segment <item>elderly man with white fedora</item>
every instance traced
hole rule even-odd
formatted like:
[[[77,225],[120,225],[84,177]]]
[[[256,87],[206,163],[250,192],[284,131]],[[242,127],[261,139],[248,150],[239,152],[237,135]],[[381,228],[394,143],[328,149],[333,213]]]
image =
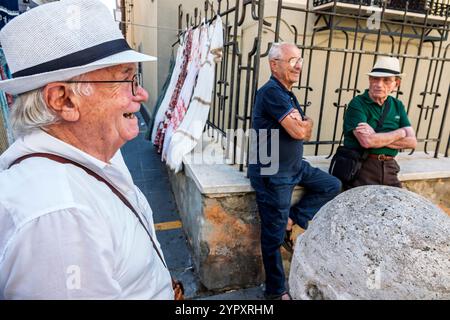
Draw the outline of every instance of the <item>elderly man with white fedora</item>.
[[[136,115],[142,102],[148,98],[148,94],[140,85],[136,63],[156,59],[134,51],[129,47],[107,7],[97,0],[64,0],[39,6],[11,20],[0,32],[0,41],[13,76],[10,80],[0,81],[0,89],[18,96],[11,110],[16,140],[0,157],[0,299],[174,299],[171,277],[155,233],[151,208],[141,191],[135,186],[119,150],[122,145],[138,135],[139,130]]]
[[[379,56],[369,76],[369,88],[361,95],[357,96],[349,103],[344,120],[344,146],[353,149],[361,151],[364,155],[361,169],[354,180],[346,183],[345,188],[355,187],[365,185],[384,185],[401,187],[401,183],[398,178],[399,166],[395,159],[400,149],[415,149],[417,142],[414,131],[409,120],[402,102],[398,99],[390,95],[399,88],[403,74],[401,73],[399,59],[392,57]]]

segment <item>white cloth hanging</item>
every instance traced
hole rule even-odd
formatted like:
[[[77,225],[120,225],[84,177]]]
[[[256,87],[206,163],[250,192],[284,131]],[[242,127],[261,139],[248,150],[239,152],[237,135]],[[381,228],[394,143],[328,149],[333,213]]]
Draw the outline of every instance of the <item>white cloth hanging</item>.
[[[200,69],[202,48],[206,47],[207,43],[207,36],[204,35],[207,33],[207,28],[203,26],[194,30],[191,52],[187,71],[187,75],[174,109],[171,115],[170,122],[166,130],[162,150],[162,160],[166,160],[167,150],[170,144],[173,134],[179,126],[183,120],[190,103],[194,88],[196,84],[197,77]]]
[[[207,57],[202,64],[199,72],[196,86],[194,90],[193,97],[186,114],[181,124],[174,133],[167,151],[166,161],[170,168],[176,172],[181,171],[182,165],[183,157],[193,150],[201,136],[208,117],[210,108],[212,101],[212,94],[214,86],[215,68],[215,63],[220,61],[222,56],[223,44],[223,27],[221,18],[218,15],[209,28],[209,36],[207,48]]]
[[[183,53],[185,41],[181,41],[181,38],[180,41],[183,45],[179,45],[177,52],[175,65],[168,88],[167,87],[166,93],[161,103],[157,113],[154,120],[154,124],[151,137],[151,141],[155,144],[155,139],[157,132],[159,124],[164,120],[164,116],[169,106],[170,101],[172,93],[174,90],[179,76],[181,71],[181,67],[183,60]]]

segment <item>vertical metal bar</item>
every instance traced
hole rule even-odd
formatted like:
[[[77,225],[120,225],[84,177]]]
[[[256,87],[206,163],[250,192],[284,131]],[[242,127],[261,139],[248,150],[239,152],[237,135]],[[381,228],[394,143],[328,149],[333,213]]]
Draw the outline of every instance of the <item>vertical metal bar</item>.
[[[305,36],[307,32],[308,27],[308,23],[310,11],[309,4],[310,6],[310,1],[307,1],[306,5],[305,20],[304,25],[304,29],[302,43],[303,47],[302,48],[302,56],[304,56],[304,47],[306,44],[306,38]],[[297,38],[296,36],[295,43],[297,43]],[[280,13],[280,18],[281,16],[281,11]]]
[[[362,52],[358,53],[358,61],[356,70],[360,70],[361,63],[362,57]],[[362,37],[360,47],[360,51],[362,51],[364,47],[367,34],[366,34]],[[356,72],[354,88],[356,89],[359,79],[359,72]],[[353,93],[353,99],[356,95],[356,90]]]
[[[198,9],[196,6],[194,9],[194,25],[196,28],[197,24],[198,10]]]
[[[121,20],[124,22],[122,23],[121,21],[120,26],[122,31],[123,36],[126,38],[127,36],[126,13],[126,5],[125,0],[120,0],[121,18]]]
[[[405,5],[405,9],[403,15],[403,22],[401,26],[401,30],[399,43],[398,48],[398,55],[400,55],[403,42],[404,33],[405,27],[406,22],[407,24],[407,19],[406,21],[409,5],[409,1],[406,1]],[[401,64],[401,70],[403,73],[404,66],[406,59],[407,58],[403,58],[403,62]],[[400,95],[400,87],[396,94],[396,98],[398,99]]]
[[[303,104],[303,111],[306,115],[306,108],[311,105],[308,101],[309,95],[309,90],[314,91],[310,86],[311,67],[314,55],[313,47],[315,39],[316,33],[316,28],[314,28],[311,37],[311,44],[309,50],[308,69],[306,73],[305,94]],[[306,45],[306,36],[308,28],[307,27],[307,22],[310,14],[309,7],[310,2],[308,0],[306,8],[307,9],[304,27],[303,31],[302,50],[302,56],[304,56]],[[300,74],[298,88],[302,87],[301,86],[302,80],[304,74],[304,68]],[[320,18],[315,21],[314,26],[316,26]]]
[[[227,55],[226,64],[224,69],[224,73],[223,94],[221,100],[220,115],[217,123],[217,127],[223,129],[224,125],[226,110],[226,101],[228,98],[228,92],[233,89],[229,87],[228,76],[229,57],[230,53],[230,45],[232,44],[231,39],[231,32],[232,26],[229,26],[229,12],[226,15],[227,34],[226,51],[226,57]],[[230,11],[229,10],[229,0],[226,0],[226,12]],[[232,57],[234,54],[232,51]]]
[[[228,128],[232,130],[231,123],[233,112],[233,106],[235,86],[236,61],[237,55],[237,36],[238,28],[240,0],[236,0],[235,4],[233,33],[232,50],[231,76],[230,87],[229,105]]]
[[[404,34],[405,25],[408,11],[409,3],[409,1],[406,1],[405,4],[405,9],[403,15],[403,22],[401,26],[401,32],[399,42],[398,50],[398,54],[402,53],[401,52],[401,50]]]
[[[235,114],[233,115],[230,114],[230,118],[232,116],[233,122],[233,128],[237,133],[238,127],[239,114],[240,96],[240,91],[242,71],[242,55],[239,51],[238,54],[237,70],[236,83],[236,93],[235,104],[234,111],[235,109]],[[236,134],[232,136],[234,139],[233,144],[234,148],[233,153],[233,163],[236,163],[237,153],[238,143]],[[246,83],[247,88],[248,87],[248,83]],[[229,127],[226,129],[230,129]]]
[[[252,51],[249,55],[254,53],[253,66],[252,78],[251,97],[250,103],[246,103],[245,113],[244,132],[246,132],[248,127],[251,125],[251,119],[247,128],[247,119],[249,116],[249,110],[251,110],[254,103],[255,95],[257,90],[260,66],[261,49],[261,45],[262,33],[264,22],[265,0],[259,0],[258,11],[258,18],[259,16],[258,25],[258,31],[257,36],[254,43],[256,46],[256,51],[252,50]],[[247,156],[247,162],[248,164],[249,152],[249,144],[243,144],[248,146],[245,148]],[[243,164],[240,165],[240,170],[243,171]],[[247,140],[246,134],[242,137]]]
[[[407,114],[409,115],[413,98],[413,94],[415,87],[419,65],[421,60],[420,57],[422,53],[424,41],[425,41],[425,35],[426,31],[429,12],[429,8],[427,8],[425,17],[423,25],[421,26],[422,30],[420,41],[418,49],[418,57],[416,58],[416,62],[411,89],[407,110]],[[420,127],[423,110],[424,105],[422,105],[417,122],[416,131],[416,136],[419,137],[420,131]],[[426,92],[424,95],[423,104],[424,104],[426,96]],[[415,151],[413,150],[412,150],[410,154],[411,154]]]
[[[410,110],[413,99],[417,74],[420,62],[420,57],[422,53],[423,44],[425,39],[425,31],[428,21],[429,10],[428,7],[425,15],[424,22],[422,27],[422,31],[420,41],[418,48],[417,59],[416,57],[416,62],[413,79],[412,83],[411,88],[408,105],[407,110],[407,114],[409,115]]]
[[[249,101],[250,91],[251,71],[252,57],[254,53],[250,52],[247,56],[247,65],[245,68],[246,72],[245,87],[243,105],[244,107],[242,119],[243,119],[243,128],[244,134],[247,129],[247,124],[248,112],[250,103]],[[242,137],[241,145],[241,149],[239,166],[239,170],[243,172],[244,162],[244,151],[247,151],[245,142],[245,133]],[[254,41],[258,41],[255,37]],[[254,45],[255,48],[255,42]]]
[[[449,85],[446,102],[440,127],[434,157],[437,158],[439,153],[439,149],[441,144],[444,127],[446,121],[447,115],[448,110],[450,102],[450,85]],[[449,140],[446,151],[445,156],[446,157],[448,157],[448,151],[450,144],[450,134],[449,136]]]
[[[437,105],[437,100],[439,95],[440,97],[439,90],[440,86],[445,64],[445,61],[442,61],[442,65],[440,71],[437,82],[437,85],[435,89],[434,88],[435,79],[437,75],[438,65],[439,67],[439,61],[436,61],[436,66],[433,75],[433,79],[431,87],[431,92],[435,93],[434,94],[434,100],[432,105],[433,107],[430,118],[429,122],[426,136],[426,140],[428,140],[430,135],[431,129],[433,122],[435,112],[435,108]],[[441,35],[437,57],[440,57],[442,52],[444,39]],[[446,59],[447,55],[447,50],[445,50],[444,55],[444,59]],[[424,149],[426,150],[427,149],[428,141],[426,141],[425,144]],[[447,15],[445,23],[446,26],[447,24],[449,16]],[[447,47],[447,49],[450,47],[450,43]],[[434,54],[431,55],[434,57]]]
[[[181,35],[182,31],[182,20],[183,14],[182,9],[182,5],[181,3],[178,7],[178,38]]]
[[[382,25],[384,18],[387,2],[386,0],[382,0],[382,10],[380,20],[380,27],[378,31],[376,45],[375,53],[373,61],[373,64],[375,64],[376,59],[379,52],[380,45],[381,39],[382,29]]]
[[[353,50],[355,50],[357,42],[359,30],[359,25],[361,16],[362,6],[362,0],[360,0],[359,4],[357,17],[355,22],[356,26],[354,35]],[[353,51],[351,55],[351,60],[349,74],[347,88],[349,88],[350,90],[352,75],[355,54]],[[355,88],[353,89],[356,89],[356,85]]]
[[[252,86],[253,90],[252,91],[252,99],[251,104],[255,103],[254,102],[254,98],[257,86],[258,86],[258,79],[260,66],[261,46],[262,32],[264,21],[265,0],[259,0],[258,11],[258,18],[259,16],[258,24],[258,29],[256,49],[254,64],[254,68],[253,72],[255,76],[256,75],[253,79]]]
[[[316,141],[320,141],[322,121],[323,114],[325,105],[325,101],[327,88],[328,75],[331,53],[331,51],[327,51],[326,61],[325,68],[323,84],[321,100],[320,106],[318,126],[317,127],[317,137]],[[334,28],[334,14],[330,18],[330,29],[328,43],[328,48],[332,48],[332,44]],[[318,155],[319,148],[319,144],[315,144],[315,155]],[[334,0],[333,12],[335,15],[336,11],[337,1]]]
[[[280,16],[281,18],[282,4],[282,0],[278,0],[277,9],[277,13],[276,18],[277,16],[276,22],[275,35],[274,42],[279,42],[280,25],[281,21]],[[260,15],[259,17],[261,17]]]
[[[226,14],[226,53],[225,51],[226,58],[224,62],[223,77],[223,82],[222,84],[223,88],[223,92],[221,96],[221,100],[219,101],[220,105],[220,111],[223,115],[222,120],[224,117],[226,106],[226,101],[228,98],[228,93],[230,89],[229,84],[228,77],[230,53],[231,39],[231,32],[232,26],[229,25],[229,14]],[[221,121],[219,116],[217,126],[220,127]],[[229,7],[229,1],[227,0],[227,4],[226,11],[228,11]],[[223,120],[222,123],[223,125]]]
[[[338,99],[336,105],[335,103],[336,109],[335,118],[333,132],[332,143],[331,150],[328,156],[331,156],[333,153],[335,144],[334,143],[334,142],[336,138],[338,122],[339,122],[339,117],[341,106],[342,90],[344,82],[345,72],[345,70],[347,59],[348,52],[345,52],[343,62],[341,76],[339,88],[335,91],[338,92]],[[347,32],[343,31],[342,32],[344,33],[346,41],[345,46],[346,50],[348,48],[349,42],[349,37]]]

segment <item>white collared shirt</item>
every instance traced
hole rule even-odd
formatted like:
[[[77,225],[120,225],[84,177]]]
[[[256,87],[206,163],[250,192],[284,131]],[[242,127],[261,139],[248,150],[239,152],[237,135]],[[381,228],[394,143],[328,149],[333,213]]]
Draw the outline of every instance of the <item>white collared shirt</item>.
[[[55,138],[41,130],[37,130],[18,140],[0,156],[0,299],[174,299],[170,275],[153,247],[147,234],[131,210],[102,182],[89,175],[83,170],[71,164],[61,164],[45,158],[29,158],[7,169],[14,160],[29,153],[40,152],[52,153],[80,163],[103,177],[118,189],[141,215],[142,220],[150,232],[162,255],[162,251],[156,237],[151,209],[145,197],[134,183],[119,150],[109,163],[105,163]]]

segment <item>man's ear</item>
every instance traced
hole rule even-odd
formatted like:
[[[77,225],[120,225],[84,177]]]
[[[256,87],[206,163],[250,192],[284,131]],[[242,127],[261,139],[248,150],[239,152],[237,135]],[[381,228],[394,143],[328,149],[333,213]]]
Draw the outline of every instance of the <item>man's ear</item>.
[[[275,60],[269,60],[269,65],[272,72],[275,71],[276,71],[276,67],[277,65]]]
[[[63,120],[71,122],[78,120],[80,115],[78,108],[74,103],[73,98],[73,92],[65,83],[55,82],[46,85],[44,89],[44,99],[48,108],[49,108],[60,116]]]
[[[397,85],[395,90],[398,91],[399,88],[401,84],[401,78],[397,77],[396,80],[396,85]]]

